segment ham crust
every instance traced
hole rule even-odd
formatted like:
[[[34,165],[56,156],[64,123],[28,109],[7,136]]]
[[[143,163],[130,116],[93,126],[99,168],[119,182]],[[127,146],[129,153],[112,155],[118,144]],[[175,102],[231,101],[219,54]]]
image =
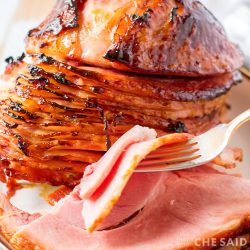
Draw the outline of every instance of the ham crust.
[[[26,49],[28,53],[43,53],[57,58],[62,61],[74,61],[76,65],[86,64],[126,71],[148,74],[197,76],[206,75],[214,75],[233,71],[239,68],[243,62],[243,57],[238,48],[227,39],[224,29],[215,17],[198,1],[184,0],[180,1],[172,0],[167,1],[163,0],[144,1],[140,0],[107,0],[98,1],[92,0],[76,0],[69,2],[65,0],[59,0],[57,4],[47,19],[36,28],[29,32]]]

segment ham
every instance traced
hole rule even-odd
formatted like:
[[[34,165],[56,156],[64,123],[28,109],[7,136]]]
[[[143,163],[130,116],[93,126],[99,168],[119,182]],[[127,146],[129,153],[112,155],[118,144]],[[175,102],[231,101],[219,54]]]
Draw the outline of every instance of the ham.
[[[4,200],[1,205],[14,211],[15,216],[19,216],[16,225],[11,221],[4,222],[11,230],[9,241],[18,249],[81,250],[108,250],[117,249],[127,250],[138,249],[149,250],[153,248],[157,250],[197,249],[197,240],[235,236],[239,231],[250,228],[250,181],[237,176],[224,173],[214,169],[212,164],[182,171],[158,173],[132,173],[137,164],[150,152],[156,148],[168,144],[182,142],[190,137],[186,134],[173,134],[153,139],[156,135],[154,130],[136,126],[117,141],[107,153],[113,161],[101,159],[94,167],[90,166],[79,185],[68,195],[57,203],[51,212],[41,216],[30,215],[14,208]],[[108,172],[102,179],[97,173],[102,170]],[[6,213],[7,209],[3,209],[4,218],[8,218]]]
[[[197,244],[197,239],[202,239],[214,237],[216,238],[234,236],[240,231],[247,228],[249,224],[250,206],[250,181],[239,177],[223,173],[213,170],[211,166],[204,166],[196,169],[173,172],[168,172],[163,174],[151,200],[145,206],[136,216],[125,224],[115,229],[100,231],[95,231],[92,235],[81,227],[73,226],[65,222],[64,218],[69,216],[76,216],[66,211],[62,219],[60,219],[52,213],[38,219],[30,224],[21,228],[12,239],[12,243],[19,243],[25,249],[33,249],[37,245],[40,249],[61,250],[76,250],[81,249],[92,250],[96,249],[107,250],[130,250],[134,249],[141,250],[150,250],[153,248],[157,250],[198,249]]]
[[[55,57],[62,61],[72,62],[77,65],[86,64],[115,69],[146,74],[199,76],[204,75],[216,75],[222,73],[234,71],[242,65],[243,59],[241,53],[236,46],[229,41],[222,26],[218,21],[198,0],[184,0],[180,1],[170,0],[153,0],[149,1],[133,0],[84,0],[76,0],[72,1],[58,0],[57,4],[45,21],[28,33],[26,51],[31,54],[42,53]]]
[[[130,130],[122,136],[119,139],[110,149],[98,162],[88,166],[85,171],[84,175],[80,189],[80,194],[81,198],[88,198],[95,192],[98,187],[97,185],[101,185],[111,171],[113,166],[117,161],[123,151],[128,147],[133,144],[137,142],[148,140],[155,139],[157,134],[155,130],[143,127],[137,125]]]
[[[228,93],[232,86],[242,80],[239,72],[229,73],[217,76],[203,77],[198,79],[185,77],[166,77],[140,76],[111,70],[85,66],[80,68],[76,68],[62,63],[44,55],[34,55],[30,60],[30,65],[22,61],[15,61],[6,68],[4,77],[8,83],[13,82],[14,86],[0,94],[0,159],[0,175],[33,182],[47,182],[53,185],[65,185],[73,188],[80,180],[86,166],[99,160],[107,149],[123,134],[136,124],[156,129],[159,134],[171,133],[184,131],[193,134],[199,134],[206,131],[223,120],[225,113]],[[13,110],[6,113],[5,110]]]
[[[140,161],[144,159],[145,156],[159,147],[172,144],[186,141],[189,137],[187,134],[172,134],[151,140],[146,140],[156,135],[153,132],[142,127],[136,126],[121,137],[102,158],[97,164],[86,169],[87,175],[85,175],[79,188],[80,197],[85,200],[82,212],[86,227],[89,232],[92,232],[104,219],[110,212],[119,199],[127,183]],[[141,134],[144,138],[144,142],[134,143],[126,147],[130,141],[131,136],[136,136],[136,132]],[[144,184],[146,189],[148,184],[143,182],[145,174],[141,176],[140,175],[138,180],[140,183],[142,189]],[[132,191],[131,195],[134,195]]]

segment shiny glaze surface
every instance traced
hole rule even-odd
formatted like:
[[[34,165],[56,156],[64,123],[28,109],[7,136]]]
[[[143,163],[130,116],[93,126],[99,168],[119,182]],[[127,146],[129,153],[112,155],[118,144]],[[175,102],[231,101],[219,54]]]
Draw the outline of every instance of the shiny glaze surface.
[[[35,29],[30,31],[27,40],[27,53],[44,53],[64,61],[71,61],[76,65],[87,64],[126,71],[151,74],[196,76],[220,74],[234,71],[242,65],[242,56],[237,47],[228,40],[223,28],[217,20],[198,0],[153,0],[149,1],[141,0],[123,0],[118,2],[113,0],[79,0],[69,1],[59,0],[57,5],[47,19]]]

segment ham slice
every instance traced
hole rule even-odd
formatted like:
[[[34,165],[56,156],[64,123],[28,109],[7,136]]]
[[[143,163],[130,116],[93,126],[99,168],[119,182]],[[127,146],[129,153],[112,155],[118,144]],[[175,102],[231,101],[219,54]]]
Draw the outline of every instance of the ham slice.
[[[134,143],[147,140],[155,139],[157,134],[155,130],[144,127],[137,125],[130,130],[122,136],[119,139],[101,159],[97,162],[88,166],[85,171],[84,175],[80,189],[80,196],[83,198],[89,198],[103,182],[111,171],[114,164],[118,159],[121,154],[126,148]],[[96,172],[96,168],[98,168]]]
[[[87,231],[79,227],[73,226],[65,222],[65,217],[76,215],[65,211],[64,218],[59,218],[52,213],[40,218],[28,225],[23,227],[19,231],[12,239],[12,243],[18,243],[25,249],[33,249],[35,245],[41,249],[66,250],[76,250],[81,249],[92,250],[96,249],[107,250],[130,250],[134,249],[141,250],[152,250],[153,247],[155,250],[194,249],[198,249],[197,245],[197,239],[228,237],[235,235],[242,229],[246,229],[249,224],[250,206],[250,181],[236,176],[226,174],[213,170],[211,166],[203,166],[195,169],[175,172],[168,172],[163,174],[151,200],[145,205],[144,209],[140,212],[132,219],[124,225],[112,230],[96,231],[92,234],[87,233]]]
[[[151,130],[138,126],[136,126],[120,138],[104,156],[100,161],[93,166],[87,167],[86,171],[87,173],[83,179],[81,185],[79,186],[80,192],[80,197],[85,200],[83,207],[82,213],[87,230],[90,232],[94,231],[97,227],[111,211],[113,207],[119,199],[127,183],[140,161],[144,159],[149,153],[162,146],[165,145],[182,142],[186,141],[190,136],[186,134],[172,134],[151,140],[147,140],[155,134]],[[131,141],[131,137],[136,135],[136,133],[143,135],[143,139],[147,141],[132,144],[126,148],[126,147]],[[147,175],[144,181],[145,174],[141,175],[136,182],[140,182],[140,188],[147,187],[148,185]],[[133,189],[131,195],[138,196],[133,193]]]

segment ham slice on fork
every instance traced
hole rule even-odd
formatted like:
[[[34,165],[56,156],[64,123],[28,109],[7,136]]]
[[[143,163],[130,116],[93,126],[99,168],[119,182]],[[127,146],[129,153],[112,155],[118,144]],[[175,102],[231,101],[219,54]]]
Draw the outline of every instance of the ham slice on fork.
[[[83,206],[82,214],[84,219],[86,228],[90,232],[94,231],[97,227],[111,211],[113,207],[118,201],[126,185],[140,161],[144,159],[149,153],[162,146],[170,145],[176,143],[185,142],[190,136],[187,134],[170,134],[162,137],[156,138],[156,134],[152,130],[138,126],[136,126],[121,137],[100,160],[100,161],[88,167],[85,172],[86,173],[79,188],[81,198],[85,200]],[[144,174],[141,175],[142,181],[138,177],[138,182],[143,182]],[[134,143],[131,143],[132,138],[136,138],[138,142],[134,139]]]

